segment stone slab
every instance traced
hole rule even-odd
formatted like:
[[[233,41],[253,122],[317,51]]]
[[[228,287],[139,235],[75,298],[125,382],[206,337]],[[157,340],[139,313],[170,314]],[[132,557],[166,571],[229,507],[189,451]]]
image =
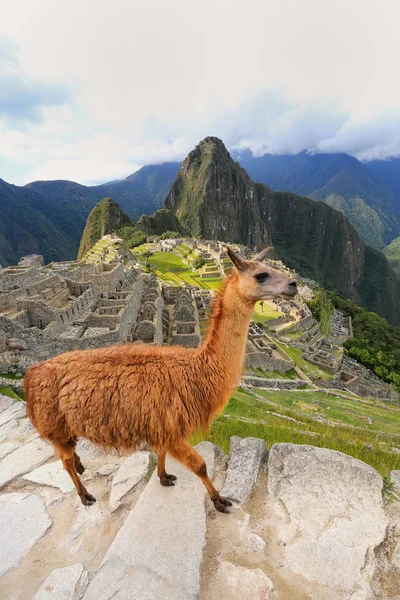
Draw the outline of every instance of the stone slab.
[[[88,582],[88,576],[81,563],[77,563],[66,567],[53,570],[45,580],[34,596],[32,600],[75,600],[75,598],[80,598],[87,586]]]
[[[20,402],[17,401],[7,408],[0,413],[0,427],[5,424],[9,421],[13,419],[17,419],[21,417],[26,416],[26,411],[25,402],[20,401]]]
[[[221,495],[237,502],[242,503],[249,497],[256,482],[264,459],[268,452],[265,442],[263,440],[255,438],[241,438],[237,436],[233,436],[230,440],[230,448],[228,470],[223,489],[222,488]]]
[[[46,485],[58,488],[62,493],[68,493],[75,489],[75,487],[70,477],[63,467],[61,460],[58,461],[42,465],[31,472],[23,476],[24,479],[43,485]]]
[[[54,448],[49,444],[38,438],[18,448],[3,458],[1,462],[0,477],[0,488],[20,475],[22,475],[46,462],[49,458],[54,456]]]
[[[6,423],[1,426],[0,427],[0,442],[13,435],[15,434],[12,430],[16,429],[18,426],[18,421],[14,419],[12,419]]]
[[[33,494],[19,493],[12,493],[0,495],[0,576],[10,569],[17,567],[20,561],[46,532],[52,524],[51,518],[47,513],[44,503],[39,496]]]
[[[11,398],[2,394],[0,394],[0,414],[1,414],[7,409],[18,402],[18,401]]]
[[[21,445],[16,442],[5,442],[1,444],[0,445],[0,459],[4,458],[6,455],[13,451]]]
[[[215,587],[213,587],[213,600],[248,600],[252,599],[257,600],[271,600],[274,587],[272,582],[264,572],[260,568],[252,569],[242,566],[238,566],[226,561],[222,561],[218,568]]]
[[[150,467],[150,452],[140,451],[125,459],[124,461],[120,466],[114,476],[112,481],[109,502],[110,507],[112,511],[116,510],[121,504],[122,498],[131,490],[148,474]]]
[[[180,464],[167,457],[167,470],[178,477],[175,487],[162,487],[155,472],[107,552],[97,573],[91,582],[84,596],[84,600],[178,600],[197,600],[199,595],[200,575],[200,568],[206,532],[205,488],[199,479]],[[209,474],[213,475],[216,459],[215,447],[210,442],[204,442],[196,447],[206,461]],[[220,518],[228,518],[225,514]]]
[[[271,519],[272,535],[276,536],[282,552],[282,563],[285,571],[301,576],[302,580],[319,584],[322,588],[318,596],[319,600],[331,599],[340,600],[365,600],[373,595],[370,584],[375,565],[375,548],[385,540],[388,520],[383,508],[382,491],[383,479],[372,467],[356,459],[336,451],[304,445],[275,444],[270,451],[268,466],[268,493],[273,515]]]

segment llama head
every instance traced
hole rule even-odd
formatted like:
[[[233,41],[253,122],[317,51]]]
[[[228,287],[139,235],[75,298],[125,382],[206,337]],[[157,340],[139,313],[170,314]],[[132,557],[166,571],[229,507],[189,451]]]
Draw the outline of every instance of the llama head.
[[[266,248],[259,253],[251,260],[246,260],[234,252],[231,248],[227,247],[226,251],[235,268],[238,275],[238,286],[243,296],[248,299],[254,301],[278,298],[290,299],[294,297],[298,292],[296,280],[275,269],[268,267],[262,262],[272,248]]]

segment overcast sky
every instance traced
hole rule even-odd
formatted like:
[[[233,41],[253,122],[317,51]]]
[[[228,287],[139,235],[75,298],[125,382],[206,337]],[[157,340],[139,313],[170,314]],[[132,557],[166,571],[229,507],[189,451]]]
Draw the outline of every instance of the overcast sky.
[[[17,185],[38,179],[70,179],[84,183],[104,181],[128,175],[142,165],[169,160],[181,160],[206,134],[221,137],[229,148],[249,148],[256,154],[298,152],[305,149],[316,152],[348,152],[363,160],[400,156],[400,44],[399,39],[400,3],[396,0],[171,0],[0,0],[0,177]]]

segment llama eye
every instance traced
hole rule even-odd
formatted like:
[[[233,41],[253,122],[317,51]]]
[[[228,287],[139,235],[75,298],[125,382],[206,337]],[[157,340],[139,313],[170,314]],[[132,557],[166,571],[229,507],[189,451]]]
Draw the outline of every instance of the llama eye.
[[[264,273],[260,273],[256,275],[255,274],[255,278],[258,283],[262,283],[266,281],[266,280],[269,276],[269,274],[265,272]]]

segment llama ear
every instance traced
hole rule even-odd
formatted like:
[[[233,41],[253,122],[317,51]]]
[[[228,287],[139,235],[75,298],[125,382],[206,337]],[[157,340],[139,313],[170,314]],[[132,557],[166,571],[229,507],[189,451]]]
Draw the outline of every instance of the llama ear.
[[[255,256],[252,260],[255,261],[262,261],[272,249],[272,247],[267,247]]]
[[[236,268],[240,271],[244,271],[247,267],[247,261],[234,252],[230,247],[226,246],[226,251],[228,256]]]

